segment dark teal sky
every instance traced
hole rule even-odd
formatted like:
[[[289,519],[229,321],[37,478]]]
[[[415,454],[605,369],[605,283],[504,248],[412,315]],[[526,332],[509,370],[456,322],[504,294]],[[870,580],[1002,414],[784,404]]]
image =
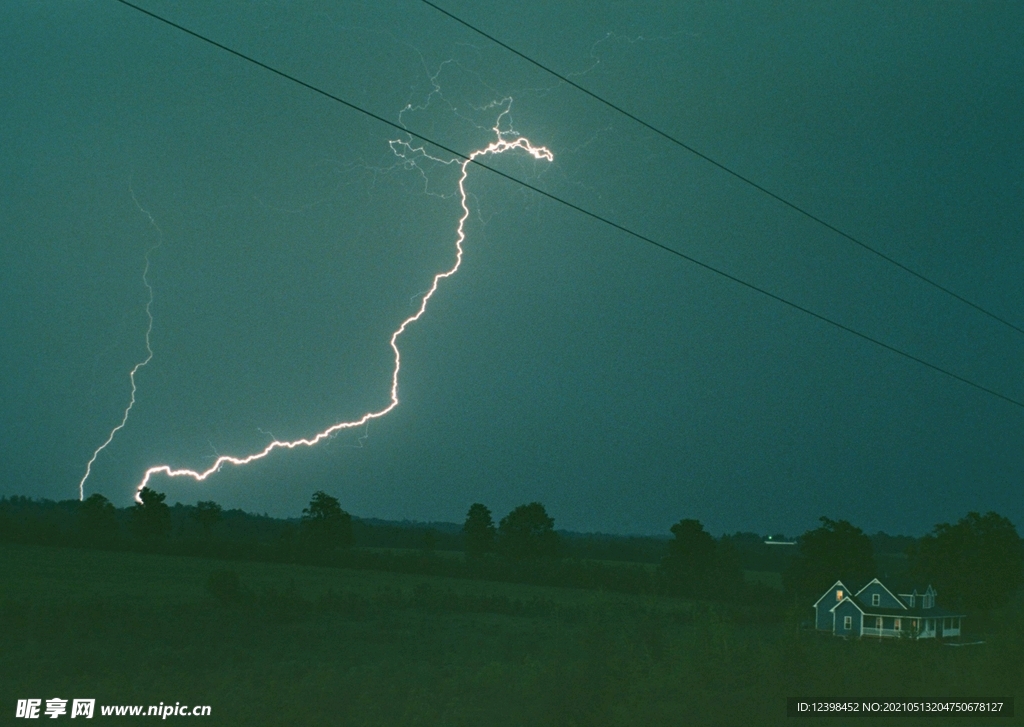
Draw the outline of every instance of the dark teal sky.
[[[145,355],[144,254],[159,238],[131,193],[164,233],[151,259],[154,360],[138,374],[138,401],[125,428],[99,457],[86,488],[125,505],[148,465],[207,466],[216,453],[246,455],[276,437],[299,438],[387,404],[391,361],[388,338],[436,273],[450,265],[459,210],[451,167],[404,168],[388,146],[399,132],[109,0],[6,3],[0,11],[0,493],[71,499],[91,454],[119,420],[129,397],[128,370]],[[437,293],[425,317],[402,338],[401,406],[385,419],[312,450],[286,452],[196,483],[155,478],[172,501],[217,500],[226,506],[293,516],[322,487],[360,516],[459,521],[472,502],[484,502],[500,516],[518,504],[540,499],[562,528],[660,534],[682,517],[697,517],[712,531],[802,532],[824,514],[872,530],[916,534],[973,510],[996,510],[1024,526],[1024,412],[609,228],[478,167],[467,181],[472,209],[463,268]],[[1024,9],[1019,3],[621,3],[446,2],[447,9],[869,244],[1024,328],[1024,279]],[[786,298],[1021,401],[1024,337],[928,287],[450,21],[421,3],[209,2],[190,8],[149,0],[145,7],[467,154],[493,139],[494,103],[511,96],[513,128],[556,154],[552,165],[509,153],[494,162],[502,170]]]

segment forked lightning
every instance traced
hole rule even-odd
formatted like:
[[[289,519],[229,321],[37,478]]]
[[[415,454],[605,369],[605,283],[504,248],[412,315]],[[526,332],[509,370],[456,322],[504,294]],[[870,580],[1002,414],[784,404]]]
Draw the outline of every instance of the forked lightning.
[[[524,151],[537,160],[553,161],[553,153],[546,148],[533,146],[528,139],[511,131],[500,131],[501,120],[508,112],[507,105],[493,128],[497,139],[485,147],[474,151],[464,161],[432,159],[446,164],[459,163],[461,168],[458,187],[463,212],[458,222],[455,241],[456,255],[454,265],[448,270],[436,274],[429,289],[423,296],[417,311],[403,321],[391,335],[390,344],[395,354],[389,404],[382,409],[365,413],[357,419],[337,423],[311,437],[290,441],[274,439],[260,451],[243,457],[220,455],[209,468],[200,471],[183,468],[174,468],[167,464],[156,465],[147,469],[136,489],[135,499],[141,502],[140,494],[154,475],[163,474],[169,477],[187,477],[197,481],[203,481],[226,465],[240,466],[264,458],[276,449],[314,446],[342,430],[360,427],[372,420],[383,417],[399,405],[398,389],[401,360],[398,339],[412,323],[420,319],[442,280],[451,277],[458,271],[463,258],[464,226],[470,214],[465,184],[470,164],[481,157],[500,154],[517,149]],[[404,156],[401,149],[426,155],[422,149],[413,149],[406,141],[391,141],[391,148],[400,156]]]

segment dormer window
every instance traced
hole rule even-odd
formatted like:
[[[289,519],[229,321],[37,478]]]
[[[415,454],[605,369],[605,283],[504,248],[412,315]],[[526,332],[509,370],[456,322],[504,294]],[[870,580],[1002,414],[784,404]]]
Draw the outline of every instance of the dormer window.
[[[836,601],[838,602],[842,600],[843,598],[844,593],[842,589],[838,589],[836,593]]]
[[[880,594],[874,593],[876,594],[872,594],[872,606],[879,606],[880,604]]]
[[[915,606],[915,602],[916,596],[912,593],[909,597],[909,606],[912,608],[916,607]]]

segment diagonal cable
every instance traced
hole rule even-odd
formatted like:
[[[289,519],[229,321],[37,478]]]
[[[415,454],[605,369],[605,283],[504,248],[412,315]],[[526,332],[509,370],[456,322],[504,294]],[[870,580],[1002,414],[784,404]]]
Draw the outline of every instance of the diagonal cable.
[[[474,26],[429,0],[419,0],[424,4],[494,43],[606,106],[625,116],[672,143],[680,147],[818,224],[935,288],[1023,335],[1024,329],[986,309],[838,228],[821,218],[750,179],[611,102],[519,51],[495,37]]]
[[[816,312],[677,250],[593,212],[474,159],[473,163],[497,175],[529,189],[560,204],[644,242],[674,255],[700,267],[830,325],[935,371],[1023,409],[1023,402],[978,383],[902,350]],[[315,93],[443,150],[463,160],[470,159],[467,155],[450,148],[350,102],[342,98],[198,33],[126,0],[114,0],[173,28],[308,89]]]

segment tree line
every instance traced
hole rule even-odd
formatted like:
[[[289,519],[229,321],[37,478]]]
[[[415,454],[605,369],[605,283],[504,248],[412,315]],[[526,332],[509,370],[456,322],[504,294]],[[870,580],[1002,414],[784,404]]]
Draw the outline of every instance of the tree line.
[[[780,594],[746,582],[743,568],[779,571],[789,605],[799,613],[839,578],[850,584],[865,583],[880,573],[872,538],[847,521],[821,517],[821,526],[800,535],[791,556],[779,557],[783,549],[766,547],[753,533],[714,538],[697,519],[682,519],[671,527],[669,538],[584,539],[555,531],[554,520],[539,501],[520,505],[496,522],[488,506],[472,503],[459,531],[373,526],[352,517],[336,498],[322,491],[315,492],[297,522],[226,511],[214,501],[170,508],[163,493],[144,487],[135,505],[120,510],[98,493],[81,502],[41,503],[21,496],[0,500],[0,540],[90,547],[150,550],[217,557],[283,561],[649,593],[721,601],[750,601],[753,595],[781,609]],[[1013,523],[997,513],[969,513],[955,524],[941,523],[922,539],[882,537],[884,543],[903,546],[906,566],[900,578],[918,587],[935,586],[945,607],[988,610],[1005,604],[1024,582],[1024,550]],[[622,547],[635,561],[615,563],[600,557]],[[461,549],[464,558],[437,557],[438,550]],[[401,535],[402,549],[379,547]]]
[[[1024,583],[1024,549],[1013,522],[994,512],[983,514],[970,512],[954,524],[941,523],[906,549],[907,566],[901,578],[911,587],[923,588],[931,584],[939,595],[940,603],[947,608],[987,611],[1007,604]],[[838,580],[851,584],[864,584],[876,577],[878,567],[870,538],[864,532],[847,521],[820,517],[821,526],[802,535],[799,540],[799,554],[784,575],[785,590],[801,598],[816,598]]]

